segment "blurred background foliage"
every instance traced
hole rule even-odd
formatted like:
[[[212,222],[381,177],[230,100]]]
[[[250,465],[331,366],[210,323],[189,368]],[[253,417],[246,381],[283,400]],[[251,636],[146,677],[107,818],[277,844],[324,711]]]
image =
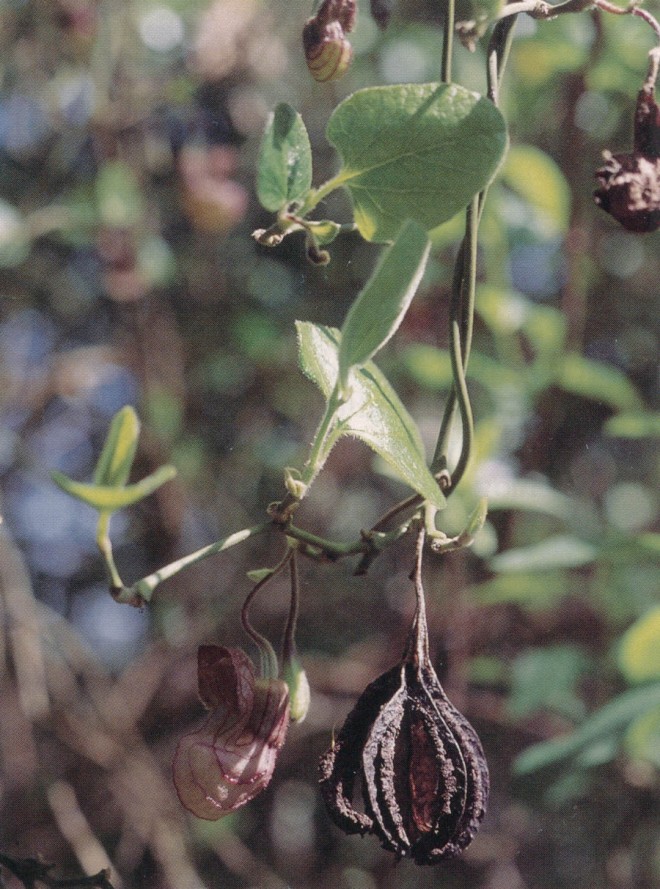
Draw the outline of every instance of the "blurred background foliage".
[[[657,330],[660,233],[639,237],[625,232],[593,205],[591,194],[602,149],[626,150],[652,35],[641,20],[583,13],[544,23],[520,19],[502,97],[513,147],[491,194],[483,223],[476,346],[469,372],[477,421],[477,459],[443,517],[447,532],[458,532],[479,495],[490,499],[490,519],[472,549],[427,562],[427,589],[436,666],[451,696],[480,731],[493,773],[492,803],[479,837],[463,858],[431,870],[393,861],[370,839],[347,839],[331,826],[318,800],[316,760],[359,692],[399,654],[411,615],[410,548],[403,544],[377,561],[366,578],[351,577],[351,564],[304,565],[299,648],[313,687],[309,718],[291,730],[271,786],[255,803],[214,825],[194,820],[179,808],[168,774],[176,739],[202,718],[196,695],[195,652],[200,641],[243,645],[237,614],[249,586],[245,571],[275,562],[278,546],[267,538],[215,557],[160,587],[148,611],[119,606],[109,597],[94,544],[95,514],[51,484],[49,470],[88,480],[112,415],[126,402],[135,405],[144,423],[135,477],[171,461],[180,477],[112,522],[117,561],[126,582],[263,517],[265,505],[282,495],[282,467],[302,463],[321,409],[320,396],[296,369],[294,318],[339,325],[379,253],[350,234],[334,242],[329,267],[312,268],[294,236],[273,252],[254,244],[249,232],[270,221],[255,201],[253,167],[266,114],[280,100],[300,109],[311,134],[318,178],[333,174],[335,160],[322,132],[336,101],[360,86],[438,78],[441,35],[440,4],[425,0],[398,4],[388,31],[377,32],[362,2],[352,69],[342,81],[318,86],[306,73],[298,36],[311,7],[306,0],[5,0],[0,5],[0,463],[3,523],[0,538],[0,850],[16,857],[41,854],[63,873],[93,872],[111,862],[118,887],[260,887],[554,889],[650,889],[660,878],[658,819],[660,750],[660,613],[658,606]],[[379,358],[432,448],[450,375],[446,346],[446,302],[461,223],[455,219],[435,231],[433,260],[403,328]],[[404,492],[362,444],[344,440],[318,481],[297,522],[317,533],[344,539],[368,526]],[[254,620],[276,639],[286,615],[287,591],[276,584],[256,605]],[[484,54],[457,48],[455,80],[483,91]],[[347,222],[347,201],[333,194],[326,213]]]

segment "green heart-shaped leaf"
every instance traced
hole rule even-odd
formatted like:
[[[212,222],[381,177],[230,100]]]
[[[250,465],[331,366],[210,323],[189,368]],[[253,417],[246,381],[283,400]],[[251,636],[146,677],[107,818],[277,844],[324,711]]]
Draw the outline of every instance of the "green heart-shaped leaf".
[[[436,507],[443,508],[446,500],[426,463],[423,444],[416,425],[385,377],[370,360],[351,375],[351,395],[338,409],[335,420],[335,437],[347,435],[361,439],[387,463],[401,480]],[[301,369],[318,387],[328,400],[335,389],[338,376],[338,353],[340,345],[340,333],[335,329],[306,322],[296,322]]]
[[[293,201],[303,201],[310,189],[312,178],[312,157],[308,134],[301,116],[288,104],[283,103],[278,105],[273,113],[269,116],[260,149],[258,162],[257,191],[260,202],[265,209],[275,212]]]
[[[327,126],[327,137],[340,154],[343,166],[335,181],[347,187],[353,200],[355,221],[361,233],[367,240],[381,242],[394,239],[404,219],[413,218],[428,230],[448,220],[489,183],[501,162],[507,146],[506,124],[501,114],[490,101],[458,85],[428,83],[376,87],[360,90],[342,102],[333,113]]]

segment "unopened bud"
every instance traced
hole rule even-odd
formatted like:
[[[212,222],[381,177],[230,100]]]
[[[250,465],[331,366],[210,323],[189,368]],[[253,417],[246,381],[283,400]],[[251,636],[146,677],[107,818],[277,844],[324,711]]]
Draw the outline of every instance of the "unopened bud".
[[[290,718],[292,722],[302,722],[308,713],[310,702],[310,688],[306,673],[298,659],[294,655],[284,667],[282,678],[287,684],[289,692]]]
[[[353,52],[352,47],[345,35],[353,29],[356,16],[356,0],[324,0],[316,15],[308,20],[304,27],[302,37],[306,61],[311,74],[319,82],[326,82],[341,77],[348,69],[351,63]]]

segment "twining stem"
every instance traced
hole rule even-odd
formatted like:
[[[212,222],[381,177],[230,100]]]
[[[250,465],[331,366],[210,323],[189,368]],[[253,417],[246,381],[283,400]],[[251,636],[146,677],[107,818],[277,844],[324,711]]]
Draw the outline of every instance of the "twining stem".
[[[289,562],[291,585],[291,594],[289,612],[284,632],[282,654],[282,659],[284,666],[288,663],[295,657],[296,651],[295,637],[299,610],[300,593],[296,550],[292,548]]]
[[[449,441],[453,418],[458,405],[462,426],[461,453],[452,472],[448,495],[457,487],[468,465],[473,442],[473,418],[465,378],[471,345],[475,303],[478,227],[487,192],[487,187],[473,200],[466,213],[466,231],[457,255],[452,284],[452,297],[450,307],[450,356],[452,363],[453,384],[447,398],[431,467],[434,474],[447,469]],[[499,98],[499,89],[510,48],[515,16],[509,16],[496,24],[489,44],[487,73],[489,98],[497,106]]]
[[[350,543],[341,543],[322,538],[292,524],[288,524],[285,529],[286,534],[296,540],[316,550],[327,559],[334,559],[358,553],[364,550],[365,547],[364,540],[359,539]]]
[[[455,26],[455,0],[446,0],[442,53],[441,72],[441,79],[443,83],[450,83],[452,78],[453,39],[453,35]]]
[[[457,257],[454,274],[450,307],[450,356],[452,363],[453,384],[446,402],[437,443],[430,470],[435,474],[447,468],[449,437],[456,406],[458,406],[462,424],[461,455],[451,475],[451,482],[448,493],[455,489],[466,469],[471,452],[473,436],[473,420],[465,376],[471,348],[476,282],[477,238],[480,213],[480,199],[477,195],[466,212],[466,232]]]
[[[262,678],[275,679],[279,672],[277,656],[269,640],[255,629],[249,619],[249,607],[255,596],[260,589],[275,578],[286,566],[293,557],[295,550],[291,547],[287,547],[285,554],[278,564],[263,578],[257,582],[248,594],[241,609],[241,621],[244,631],[253,641],[259,650],[261,671]]]

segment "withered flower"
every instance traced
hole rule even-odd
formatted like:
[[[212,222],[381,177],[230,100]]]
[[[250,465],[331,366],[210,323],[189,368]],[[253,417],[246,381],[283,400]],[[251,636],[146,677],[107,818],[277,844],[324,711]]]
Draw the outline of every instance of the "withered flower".
[[[406,649],[400,663],[370,684],[359,699],[333,743],[320,762],[322,794],[331,817],[345,833],[374,833],[384,847],[400,857],[410,857],[418,864],[433,864],[461,853],[473,839],[485,814],[489,789],[488,768],[478,736],[462,714],[449,702],[430,662],[423,590],[421,584],[421,542],[415,578],[417,608]],[[364,811],[359,811],[353,802],[357,781],[360,785]]]
[[[603,152],[606,163],[595,174],[600,185],[594,194],[594,201],[616,219],[630,232],[651,232],[660,228],[660,108],[656,102],[652,83],[647,83],[638,94],[635,118],[633,152],[628,154],[613,154],[608,151]]]
[[[278,754],[284,742],[289,720],[289,696],[286,684],[280,679],[256,679],[253,663],[242,650],[209,645],[198,648],[198,685],[201,701],[211,712],[203,726],[195,732],[183,737],[177,747],[173,761],[173,779],[181,803],[190,813],[207,820],[215,820],[234,811],[254,798],[268,785],[274,770]]]
[[[352,47],[346,36],[353,29],[357,13],[356,0],[324,0],[316,14],[306,22],[302,34],[303,47],[308,68],[315,80],[325,82],[341,77],[348,69],[351,63],[353,54]]]

